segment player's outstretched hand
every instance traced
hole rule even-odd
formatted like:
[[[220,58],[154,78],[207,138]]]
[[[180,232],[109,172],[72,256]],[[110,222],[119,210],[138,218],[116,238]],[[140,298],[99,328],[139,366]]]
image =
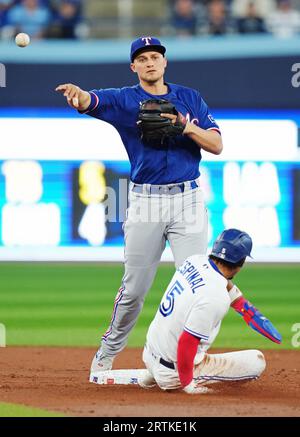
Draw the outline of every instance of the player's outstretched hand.
[[[67,84],[62,84],[56,87],[55,91],[60,92],[62,93],[64,97],[66,97],[68,104],[73,108],[82,111],[86,110],[89,107],[91,100],[90,92],[84,91],[79,87],[76,85],[69,83]]]
[[[282,336],[267,318],[260,313],[261,312],[242,296],[241,296],[233,302],[232,306],[243,318],[248,325],[253,329],[270,340],[278,344],[280,344],[282,340]]]
[[[268,319],[262,314],[253,306],[249,303],[247,301],[244,305],[244,312],[243,316],[245,321],[251,328],[275,343],[280,344],[282,341],[282,336]]]

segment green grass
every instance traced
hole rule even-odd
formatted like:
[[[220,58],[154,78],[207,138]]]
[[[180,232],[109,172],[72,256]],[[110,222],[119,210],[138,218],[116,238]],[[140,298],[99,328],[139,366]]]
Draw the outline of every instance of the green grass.
[[[0,403],[0,417],[66,417],[62,414],[58,413],[40,409],[29,407],[22,405],[13,404],[7,403]]]
[[[119,289],[124,267],[120,264],[93,264],[1,263],[0,268],[0,322],[6,326],[7,334],[7,345],[50,345],[73,346],[96,346],[109,324],[115,295]],[[278,346],[248,328],[240,316],[231,309],[223,322],[221,330],[213,346],[236,348],[291,348],[292,325],[300,322],[299,303],[300,265],[262,265],[248,264],[236,278],[236,282],[249,300],[259,308],[262,313],[270,319],[283,335],[283,345]],[[162,295],[174,271],[173,266],[162,264],[159,269],[155,281],[147,298],[141,315],[129,339],[129,346],[142,346],[146,335],[147,329],[155,313]]]

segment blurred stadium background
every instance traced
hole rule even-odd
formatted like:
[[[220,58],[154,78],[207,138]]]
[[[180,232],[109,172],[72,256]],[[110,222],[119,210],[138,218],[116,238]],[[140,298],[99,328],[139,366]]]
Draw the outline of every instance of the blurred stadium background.
[[[135,83],[136,79],[129,69],[129,48],[132,39],[142,35],[157,35],[166,44],[169,62],[166,77],[169,81],[199,89],[222,128],[225,148],[223,154],[216,157],[205,155],[201,164],[202,183],[209,212],[209,246],[224,227],[238,227],[249,232],[254,240],[254,259],[240,275],[237,283],[283,334],[283,348],[291,348],[292,327],[299,319],[300,208],[299,96],[300,90],[300,1],[192,0],[106,0],[24,1],[0,0],[0,279],[0,322],[6,326],[8,345],[96,345],[109,322],[114,298],[122,276],[123,241],[122,224],[125,215],[129,165],[119,137],[107,124],[76,114],[54,90],[59,83],[72,82],[85,89],[127,86]],[[139,321],[130,338],[129,346],[142,346],[148,326],[155,312],[162,293],[174,270],[173,264],[161,264]],[[277,347],[240,324],[237,314],[228,314],[215,346],[228,347]],[[14,35],[21,31],[31,34],[32,42],[25,50],[14,46]],[[164,261],[172,261],[168,247],[163,257]],[[105,195],[106,186],[114,189]]]

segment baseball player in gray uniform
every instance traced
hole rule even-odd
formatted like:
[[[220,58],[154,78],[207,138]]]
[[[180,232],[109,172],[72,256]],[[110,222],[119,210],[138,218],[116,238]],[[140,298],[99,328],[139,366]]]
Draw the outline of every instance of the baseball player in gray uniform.
[[[128,216],[124,224],[125,246],[125,270],[121,286],[115,300],[110,326],[102,338],[102,343],[93,360],[91,371],[111,369],[114,357],[125,347],[129,333],[135,324],[143,305],[146,294],[151,286],[167,241],[169,242],[177,268],[188,257],[197,253],[205,254],[207,249],[207,215],[199,179],[199,165],[202,149],[214,154],[220,154],[223,146],[219,128],[212,116],[207,105],[198,91],[182,86],[166,82],[164,76],[167,63],[165,56],[166,49],[159,40],[153,37],[142,37],[132,42],[130,54],[130,69],[138,76],[139,84],[131,87],[85,91],[73,84],[62,84],[55,89],[64,94],[70,106],[84,113],[112,124],[118,131],[127,151],[131,166]]]
[[[241,269],[252,248],[252,240],[248,234],[236,229],[224,230],[215,242],[210,256],[194,255],[188,258],[176,271],[162,299],[156,315],[149,328],[142,358],[148,370],[138,382],[144,388],[150,388],[156,385],[165,390],[182,388],[186,392],[190,394],[204,393],[208,390],[202,385],[213,382],[249,380],[258,378],[265,369],[264,355],[259,350],[249,350],[217,354],[208,354],[207,351],[219,332],[222,320],[231,306],[241,315],[249,326],[276,343],[281,343],[281,336],[268,319],[261,314],[252,304],[244,298],[240,290],[230,281]]]

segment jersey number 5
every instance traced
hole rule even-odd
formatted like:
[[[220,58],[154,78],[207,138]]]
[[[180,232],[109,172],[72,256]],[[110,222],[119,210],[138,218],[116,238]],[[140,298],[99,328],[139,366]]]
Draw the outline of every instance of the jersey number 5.
[[[167,293],[164,300],[160,305],[159,310],[161,314],[165,317],[169,316],[172,312],[174,308],[174,304],[176,293],[175,295],[175,291],[180,296],[184,289],[183,287],[178,280],[171,286],[171,287]]]

